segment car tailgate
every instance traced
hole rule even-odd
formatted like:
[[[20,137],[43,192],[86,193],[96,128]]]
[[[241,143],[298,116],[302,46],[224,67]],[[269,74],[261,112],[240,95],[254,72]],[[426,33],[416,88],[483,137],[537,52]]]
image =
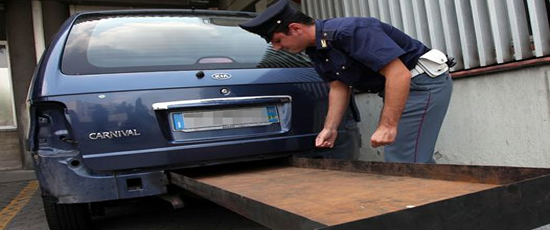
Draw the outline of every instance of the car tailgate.
[[[180,83],[174,83],[174,73],[169,73],[165,82],[162,73],[152,73],[148,76],[141,74],[117,74],[110,77],[119,79],[112,84],[102,85],[94,78],[81,78],[78,87],[68,88],[65,95],[50,96],[47,100],[60,101],[67,107],[67,114],[80,150],[83,155],[83,161],[88,167],[98,170],[110,170],[190,164],[251,156],[311,149],[316,132],[321,129],[326,109],[327,87],[312,70],[307,68],[301,71],[262,70],[234,71],[228,70],[223,72],[234,77],[224,82],[211,77],[219,72],[207,72],[205,79],[194,77],[180,78]],[[202,118],[215,117],[210,123],[192,126],[187,119],[187,127],[177,127],[178,118],[198,116]],[[236,121],[212,123],[213,120],[222,120],[229,117]],[[250,115],[247,119],[234,119],[244,113]],[[74,94],[70,91],[87,91],[90,93]],[[295,73],[302,73],[302,75],[287,76]]]

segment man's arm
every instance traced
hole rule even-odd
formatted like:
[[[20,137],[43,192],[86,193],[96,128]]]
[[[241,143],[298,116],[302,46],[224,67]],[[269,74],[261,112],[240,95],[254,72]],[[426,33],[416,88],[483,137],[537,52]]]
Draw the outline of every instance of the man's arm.
[[[333,81],[330,83],[329,102],[329,106],[323,129],[319,134],[316,139],[316,147],[326,148],[330,148],[334,147],[334,144],[338,134],[337,129],[349,104],[351,90],[349,86],[339,81]]]
[[[397,135],[397,127],[406,103],[409,94],[411,75],[409,71],[400,59],[395,59],[379,71],[386,78],[385,87],[384,105],[382,111],[380,120],[377,128],[371,137],[371,146],[376,148],[376,147],[388,145],[394,142]]]

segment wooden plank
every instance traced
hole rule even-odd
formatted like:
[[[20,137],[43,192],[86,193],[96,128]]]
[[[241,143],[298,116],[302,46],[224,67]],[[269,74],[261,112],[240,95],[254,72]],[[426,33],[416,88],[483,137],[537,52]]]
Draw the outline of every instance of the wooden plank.
[[[432,230],[444,229],[455,230],[469,229],[473,230],[490,229],[531,229],[550,222],[550,198],[547,193],[550,189],[550,169],[538,168],[503,167],[455,165],[413,164],[296,158],[286,159],[282,158],[266,161],[187,169],[169,173],[171,183],[219,204],[272,229],[325,229],[330,230],[379,229],[406,229],[410,228]]]
[[[247,198],[303,217],[329,226],[367,218],[414,207],[496,187],[499,185],[446,181],[420,178],[389,176],[364,173],[360,173],[281,166],[227,174],[216,176],[194,177],[197,181]]]

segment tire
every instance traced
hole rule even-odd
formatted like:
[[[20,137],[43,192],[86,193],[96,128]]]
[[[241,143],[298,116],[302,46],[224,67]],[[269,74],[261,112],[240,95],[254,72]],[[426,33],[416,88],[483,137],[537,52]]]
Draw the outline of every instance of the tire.
[[[91,224],[91,217],[87,203],[71,204],[58,204],[56,199],[52,197],[43,197],[44,208],[48,225],[51,230],[88,230],[92,229]]]

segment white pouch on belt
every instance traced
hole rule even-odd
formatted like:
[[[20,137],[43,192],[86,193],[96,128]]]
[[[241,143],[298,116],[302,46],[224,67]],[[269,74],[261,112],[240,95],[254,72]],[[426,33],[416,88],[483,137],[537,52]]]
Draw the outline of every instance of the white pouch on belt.
[[[446,72],[449,68],[447,64],[446,65],[447,60],[447,56],[442,52],[436,49],[432,49],[423,55],[419,58],[417,66],[418,66],[427,74],[431,77],[436,77]]]

